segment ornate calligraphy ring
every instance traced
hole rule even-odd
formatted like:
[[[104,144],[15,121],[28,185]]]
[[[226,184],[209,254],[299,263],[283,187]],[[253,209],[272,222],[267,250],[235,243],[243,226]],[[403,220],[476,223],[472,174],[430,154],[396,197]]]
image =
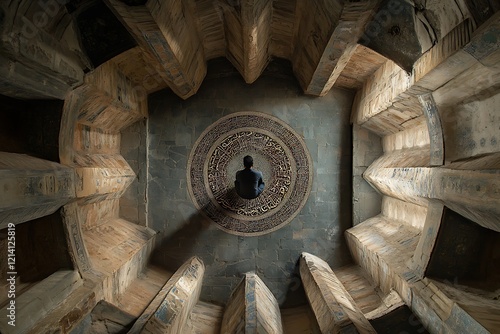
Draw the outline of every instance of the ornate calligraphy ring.
[[[253,236],[269,233],[287,224],[296,216],[307,200],[312,184],[312,162],[304,141],[292,128],[277,118],[260,112],[239,112],[223,117],[208,127],[199,137],[190,153],[187,171],[188,190],[191,198],[198,209],[221,229],[231,234]],[[254,200],[245,200],[236,195],[234,188],[234,179],[236,171],[242,168],[242,157],[248,154],[254,156],[254,167],[262,171],[266,185],[264,192]]]

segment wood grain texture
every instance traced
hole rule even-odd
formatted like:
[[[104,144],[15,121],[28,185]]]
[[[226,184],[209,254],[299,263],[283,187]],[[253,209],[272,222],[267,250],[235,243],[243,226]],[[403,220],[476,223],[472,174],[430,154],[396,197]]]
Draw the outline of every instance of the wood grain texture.
[[[175,0],[166,2],[150,1],[144,6],[138,6],[130,7],[117,0],[106,0],[107,4],[121,19],[135,38],[144,53],[145,61],[151,64],[158,76],[179,96],[185,99],[195,94],[206,73],[206,66],[203,52],[203,48],[196,29],[191,29],[196,25],[194,16],[186,7],[186,2]],[[157,85],[162,86],[161,81]]]
[[[129,286],[145,268],[154,243],[154,232],[148,228],[131,223],[123,219],[117,218],[97,227],[90,230],[83,231],[83,238],[91,260],[93,270],[97,271],[103,275],[103,291],[105,300],[112,303],[116,303],[120,295],[126,292]]]
[[[297,2],[301,2],[296,0],[272,0],[272,7],[271,38],[269,46],[269,53],[273,56],[286,59],[291,59],[294,42],[294,35],[296,20],[296,12]]]
[[[350,332],[353,324],[359,333],[376,333],[353,299],[325,261],[309,253],[303,252],[300,259],[300,272],[308,300],[316,316],[319,325],[323,333],[337,333]]]
[[[62,99],[73,88],[81,84],[83,80],[83,72],[77,56],[67,45],[56,38],[53,34],[60,17],[64,15],[64,11],[58,11],[50,18],[47,13],[41,12],[39,4],[24,0],[13,2],[3,2],[0,6],[2,14],[2,24],[0,28],[0,51],[9,63],[1,62],[5,65],[0,67],[3,73],[0,85],[0,92],[8,96],[26,98],[55,98]],[[40,25],[40,13],[45,14],[46,24]],[[10,68],[4,66],[8,64]]]
[[[440,202],[436,201],[430,201],[428,207],[427,213],[425,218],[421,236],[417,245],[415,252],[411,261],[410,266],[419,277],[423,278],[431,257],[431,254],[434,248],[441,223],[444,209],[444,205]]]
[[[426,121],[430,138],[430,166],[443,166],[445,158],[444,145],[444,140],[443,129],[441,125],[441,121],[438,109],[434,100],[431,93],[418,96],[420,100]]]
[[[380,5],[381,1],[375,0],[367,0],[358,2],[345,2],[343,6],[339,21],[330,37],[312,77],[305,90],[307,94],[322,96],[326,95],[337,80],[353,55],[357,47],[357,43],[364,31],[367,24]]]
[[[374,285],[367,277],[367,275],[359,265],[350,265],[341,268],[335,269],[335,275],[355,302],[363,314],[365,314],[376,309],[382,304],[382,300],[376,290]]]
[[[132,281],[130,285],[126,288],[125,292],[118,297],[116,305],[122,310],[137,318],[142,314],[161,289],[172,275],[173,273],[167,271],[161,268],[148,264],[135,280]]]
[[[282,309],[281,312],[284,333],[291,334],[320,334],[321,331],[318,325],[314,314],[309,305],[298,306],[300,307]]]
[[[333,86],[356,90],[362,87],[364,82],[382,65],[387,61],[387,58],[368,48],[357,43],[355,49],[337,80],[335,82]]]
[[[0,229],[7,228],[8,224],[18,224],[53,213],[59,208],[75,197],[75,175],[73,170],[57,163],[36,158],[21,154],[0,152]]]
[[[218,1],[212,0],[197,0],[195,3],[196,16],[199,23],[200,34],[206,60],[208,60],[219,57],[222,57],[226,55],[226,44],[224,18],[222,8]]]
[[[295,37],[293,54],[291,59],[295,75],[303,89],[306,90],[314,75],[325,49],[329,42],[334,31],[340,20],[343,6],[343,2],[336,0],[332,1],[320,0],[314,0],[309,2],[305,2],[298,1],[298,7],[296,13],[301,15],[295,28],[297,33]]]
[[[12,334],[26,333],[36,326],[46,318],[61,320],[57,315],[53,314],[66,299],[70,299],[71,294],[81,289],[83,285],[83,281],[77,271],[63,270],[59,270],[36,284],[27,291],[21,295],[16,296],[16,316],[21,317],[26,320],[18,322],[15,322],[16,326],[7,325],[7,321],[0,321],[0,330],[4,333],[14,333]],[[5,317],[3,310],[1,315]]]
[[[224,312],[224,307],[217,305],[201,301],[199,301],[194,307],[189,317],[187,325],[184,329],[186,334],[217,334],[221,333],[221,325]]]
[[[411,294],[409,289],[409,285],[413,280],[411,271],[407,268],[406,264],[411,258],[419,240],[419,230],[407,225],[403,225],[399,222],[386,217],[383,215],[378,215],[346,231],[346,238],[352,255],[356,263],[360,265],[370,277],[372,282],[385,294],[389,294],[392,289],[396,290],[408,306],[411,302]]]
[[[225,25],[227,49],[227,57],[240,73],[243,77],[246,83],[253,83],[260,75],[269,62],[269,46],[271,33],[272,11],[272,1],[268,0],[248,0],[240,2],[238,6],[233,6],[233,1],[227,1],[223,3],[222,7],[225,20]]]
[[[422,322],[425,327],[429,332],[486,333],[486,326],[496,323],[495,316],[482,324],[473,319],[474,310],[467,311],[460,303],[467,304],[466,297],[455,288],[425,278],[421,279],[418,274],[408,267],[415,252],[421,240],[419,230],[386,217],[383,214],[368,220],[346,231],[346,239],[354,259],[369,275],[372,281],[385,293],[390,293],[393,288]],[[461,294],[461,298],[456,297]]]
[[[221,327],[221,333],[245,333],[245,290],[245,279],[243,279],[237,286],[233,291],[225,307]]]
[[[353,111],[353,121],[382,136],[399,132],[417,125],[423,120],[423,109],[417,97],[431,92],[465,70],[471,63],[471,59],[459,51],[469,40],[472,28],[470,21],[466,20],[450,32],[416,62],[413,73],[407,73],[391,61],[388,61],[377,70],[371,77],[367,79],[363,86],[356,95]],[[461,66],[457,66],[457,60],[462,62]]]
[[[245,329],[245,333],[266,333],[270,334],[274,333],[278,334],[283,333],[280,310],[277,300],[269,289],[261,279],[254,273],[247,273],[245,279],[246,283],[245,292],[245,301],[246,309],[245,316],[246,320]]]
[[[364,174],[367,181],[385,195],[394,197],[418,205],[427,206],[429,200],[437,199],[442,201],[448,207],[482,226],[496,231],[500,231],[498,200],[500,199],[495,190],[498,185],[498,170],[487,171],[475,170],[460,171],[442,167],[438,168],[425,167],[425,164],[418,164],[419,159],[422,163],[427,159],[425,150],[415,150],[408,150],[413,152],[413,158],[407,151],[404,157],[396,153],[381,157],[370,166]]]
[[[130,333],[184,333],[189,315],[198,301],[205,267],[202,261],[196,257],[192,257],[181,266],[172,276],[167,282],[135,323],[129,332]]]
[[[283,333],[280,310],[276,299],[272,293],[261,279],[254,273],[250,272],[245,274],[243,279],[233,292],[227,304],[225,309],[221,327],[221,333],[269,333]]]
[[[0,28],[0,48],[3,60],[0,69],[2,76],[0,87],[0,92],[8,96],[24,98],[53,98],[64,99],[65,94],[75,87],[81,84],[83,80],[83,70],[75,53],[69,49],[67,45],[54,37],[52,29],[58,21],[57,16],[62,14],[55,13],[51,20],[46,13],[46,24],[40,26],[40,17],[41,11],[39,3],[24,0],[13,2],[1,2],[0,7],[2,14],[2,24]]]

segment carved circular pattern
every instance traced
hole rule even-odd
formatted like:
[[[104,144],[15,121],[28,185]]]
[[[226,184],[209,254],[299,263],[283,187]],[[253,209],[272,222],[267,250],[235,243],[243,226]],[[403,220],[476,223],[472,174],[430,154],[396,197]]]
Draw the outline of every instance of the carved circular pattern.
[[[278,229],[291,221],[304,205],[310,192],[312,181],[312,168],[310,155],[301,137],[288,125],[275,117],[263,113],[253,112],[241,112],[228,115],[220,119],[207,128],[200,136],[192,149],[188,162],[187,180],[189,193],[196,207],[220,228],[229,233],[239,235],[262,235]],[[243,167],[242,163],[244,155],[251,155],[254,159],[254,168],[261,171],[264,177],[265,189],[256,199],[248,200],[240,198],[234,190],[235,173]]]

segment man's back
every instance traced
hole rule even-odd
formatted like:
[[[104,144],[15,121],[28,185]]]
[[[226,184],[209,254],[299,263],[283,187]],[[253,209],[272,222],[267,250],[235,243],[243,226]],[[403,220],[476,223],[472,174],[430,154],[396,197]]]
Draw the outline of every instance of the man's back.
[[[246,199],[251,199],[255,198],[263,191],[264,187],[263,176],[261,172],[250,168],[246,168],[243,170],[239,170],[236,174],[235,188],[239,196]]]

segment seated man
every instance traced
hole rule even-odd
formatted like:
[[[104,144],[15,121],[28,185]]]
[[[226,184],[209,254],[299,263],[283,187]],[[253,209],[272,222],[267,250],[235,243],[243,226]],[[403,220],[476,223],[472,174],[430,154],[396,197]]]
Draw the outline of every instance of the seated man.
[[[244,157],[243,161],[245,169],[241,170],[236,173],[235,187],[237,194],[241,197],[245,199],[253,199],[257,197],[261,194],[264,189],[263,174],[259,171],[252,169],[253,165],[253,158],[248,155]]]

